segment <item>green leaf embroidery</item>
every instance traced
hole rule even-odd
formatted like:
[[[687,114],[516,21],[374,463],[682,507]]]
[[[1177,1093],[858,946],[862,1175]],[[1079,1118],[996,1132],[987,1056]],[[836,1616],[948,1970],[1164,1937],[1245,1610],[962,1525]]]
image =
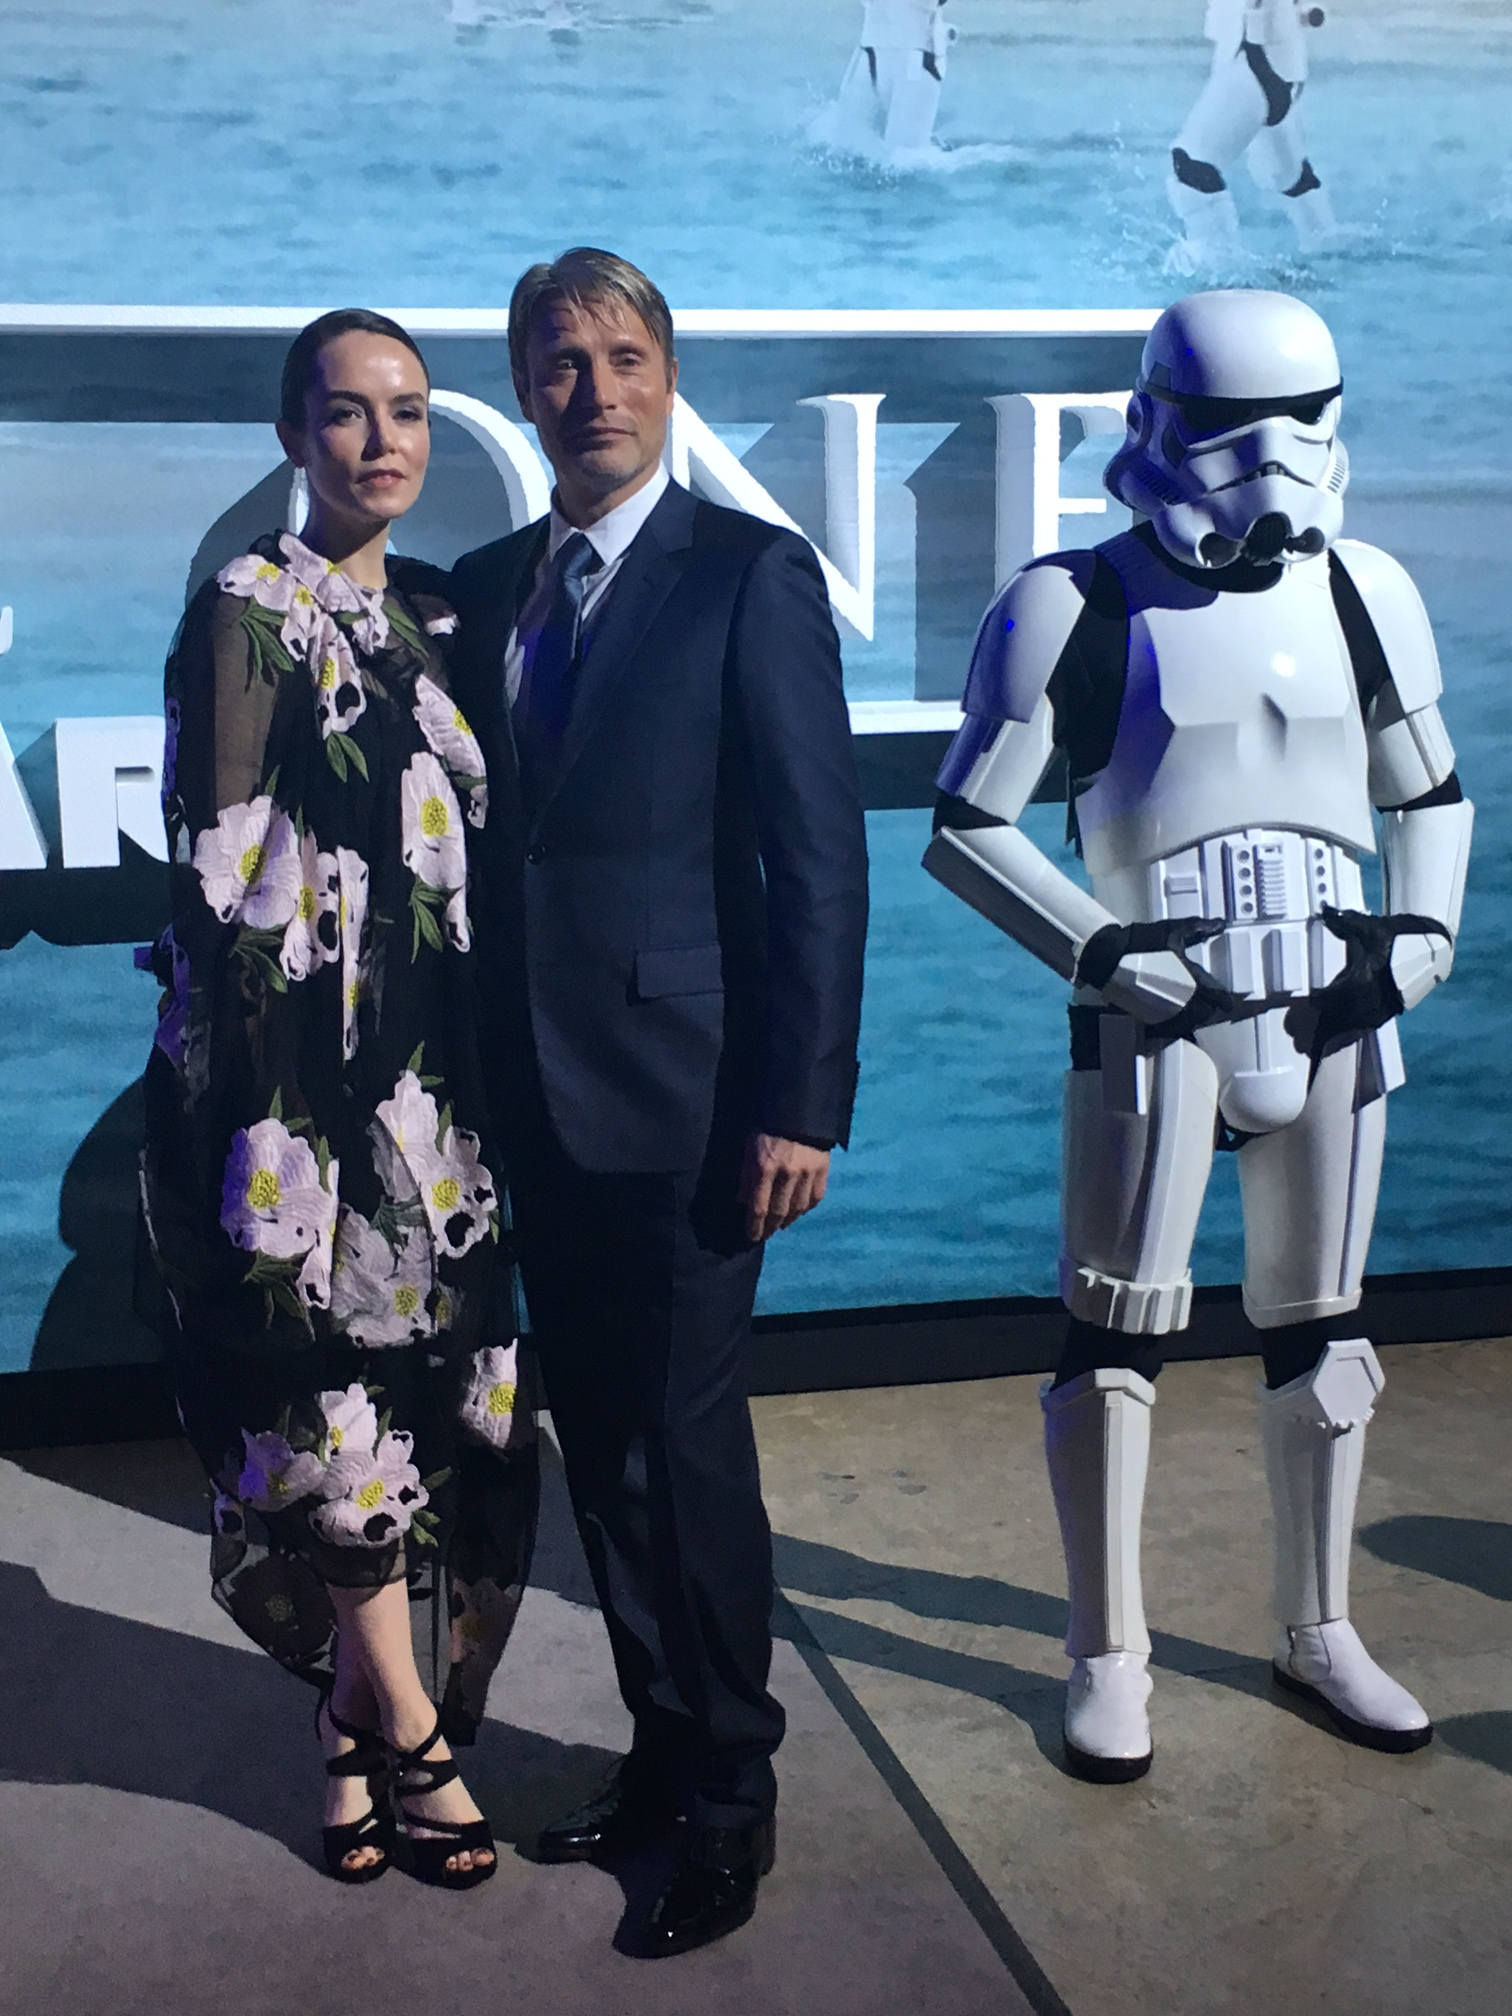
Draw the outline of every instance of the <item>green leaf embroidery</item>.
[[[449,1100],[441,1109],[438,1121],[435,1144],[438,1153],[445,1153],[445,1140],[452,1127],[453,1107]]]
[[[410,904],[413,919],[412,962],[418,959],[422,939],[437,952],[443,951],[443,936],[435,912],[444,907],[447,897],[445,892],[436,891],[416,877],[411,891]]]
[[[424,1040],[422,1039],[410,1056],[406,1069],[418,1077],[423,1067]]]
[[[239,931],[232,945],[232,956],[242,958],[275,992],[286,993],[288,989],[287,979],[274,955],[275,948],[282,949],[283,933],[275,930],[260,930],[244,926]]]
[[[391,630],[413,649],[428,657],[426,646],[420,632],[404,609],[391,598],[385,604],[385,610]]]
[[[350,735],[336,730],[328,736],[325,743],[327,758],[339,781],[347,782],[348,765],[355,769],[364,781],[369,781],[369,773],[365,757],[360,747]]]
[[[240,622],[248,637],[251,674],[268,685],[275,684],[278,676],[292,671],[294,661],[281,636],[283,619],[279,613],[268,609],[253,598],[243,605]]]
[[[383,1236],[392,1251],[397,1254],[405,1243],[404,1234],[409,1231],[424,1229],[427,1223],[424,1207],[418,1199],[400,1200],[385,1196],[379,1203],[373,1219],[374,1228]]]
[[[281,1122],[283,1118],[284,1107],[281,1087],[275,1087],[270,1101],[268,1118]]]
[[[262,1288],[266,1326],[271,1327],[275,1308],[281,1309],[307,1328],[311,1328],[309,1312],[293,1290],[299,1269],[299,1262],[274,1258],[260,1252],[255,1254],[244,1278],[248,1284]],[[313,1437],[301,1434],[297,1439],[285,1426],[279,1430],[293,1449],[316,1447]]]

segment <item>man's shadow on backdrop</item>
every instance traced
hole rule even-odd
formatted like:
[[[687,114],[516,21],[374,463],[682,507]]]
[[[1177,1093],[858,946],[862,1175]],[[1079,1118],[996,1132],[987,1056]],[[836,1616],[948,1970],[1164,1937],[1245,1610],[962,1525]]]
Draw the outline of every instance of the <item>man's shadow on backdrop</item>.
[[[30,1361],[32,1370],[49,1371],[155,1361],[162,1355],[157,1337],[136,1315],[133,1300],[137,1250],[138,1160],[144,1136],[144,1106],[141,1080],[128,1085],[94,1123],[73,1154],[64,1175],[59,1195],[59,1237],[73,1254],[54,1285],[40,1321]]]

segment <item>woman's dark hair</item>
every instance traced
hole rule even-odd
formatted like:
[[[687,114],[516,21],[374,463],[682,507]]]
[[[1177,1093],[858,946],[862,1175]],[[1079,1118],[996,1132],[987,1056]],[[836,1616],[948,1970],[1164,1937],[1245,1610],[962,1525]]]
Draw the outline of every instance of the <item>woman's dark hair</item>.
[[[305,401],[314,379],[316,359],[326,346],[347,333],[360,332],[386,337],[409,350],[419,362],[429,388],[431,378],[424,358],[413,338],[394,320],[374,311],[350,308],[327,312],[306,326],[293,340],[284,362],[281,385],[280,415],[286,426],[301,428],[306,424]]]

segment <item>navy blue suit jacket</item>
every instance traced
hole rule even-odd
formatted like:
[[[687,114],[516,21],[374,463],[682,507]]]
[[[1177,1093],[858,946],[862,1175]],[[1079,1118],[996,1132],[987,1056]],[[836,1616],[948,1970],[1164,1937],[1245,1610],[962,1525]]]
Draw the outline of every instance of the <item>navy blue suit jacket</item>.
[[[503,650],[546,548],[545,520],[463,557],[451,577],[460,622],[455,670],[458,699],[483,741],[492,783],[472,916],[484,972],[497,1008],[493,1045],[529,1044],[555,1132],[578,1165],[599,1172],[690,1170],[701,1166],[717,1107],[731,1125],[822,1143],[846,1141],[854,1096],[867,902],[865,833],[835,632],[822,576],[810,547],[798,536],[669,486],[629,550],[591,625],[559,761],[531,808],[523,803],[503,680]]]

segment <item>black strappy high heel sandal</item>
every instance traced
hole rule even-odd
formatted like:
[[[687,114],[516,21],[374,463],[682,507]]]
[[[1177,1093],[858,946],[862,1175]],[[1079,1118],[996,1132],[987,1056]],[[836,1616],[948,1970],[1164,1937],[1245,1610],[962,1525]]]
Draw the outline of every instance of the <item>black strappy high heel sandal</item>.
[[[355,1885],[373,1882],[390,1867],[395,1830],[394,1816],[388,1808],[389,1766],[385,1747],[378,1733],[348,1724],[334,1712],[327,1692],[322,1694],[316,1706],[317,1735],[322,1711],[334,1730],[354,1743],[353,1749],[324,1763],[327,1777],[362,1777],[367,1780],[371,1802],[367,1812],[356,1821],[322,1827],[323,1852],[327,1871],[338,1882]],[[363,1847],[378,1851],[379,1859],[356,1867],[347,1866],[345,1858]]]
[[[438,1887],[462,1891],[474,1887],[495,1875],[498,1864],[497,1847],[487,1819],[460,1822],[432,1819],[411,1812],[404,1803],[404,1794],[422,1798],[457,1780],[460,1774],[455,1760],[429,1761],[428,1754],[442,1735],[439,1719],[427,1739],[409,1751],[390,1750],[390,1761],[395,1805],[408,1837],[416,1879]],[[492,1860],[463,1869],[447,1869],[446,1860],[463,1852],[477,1853],[488,1852]]]

